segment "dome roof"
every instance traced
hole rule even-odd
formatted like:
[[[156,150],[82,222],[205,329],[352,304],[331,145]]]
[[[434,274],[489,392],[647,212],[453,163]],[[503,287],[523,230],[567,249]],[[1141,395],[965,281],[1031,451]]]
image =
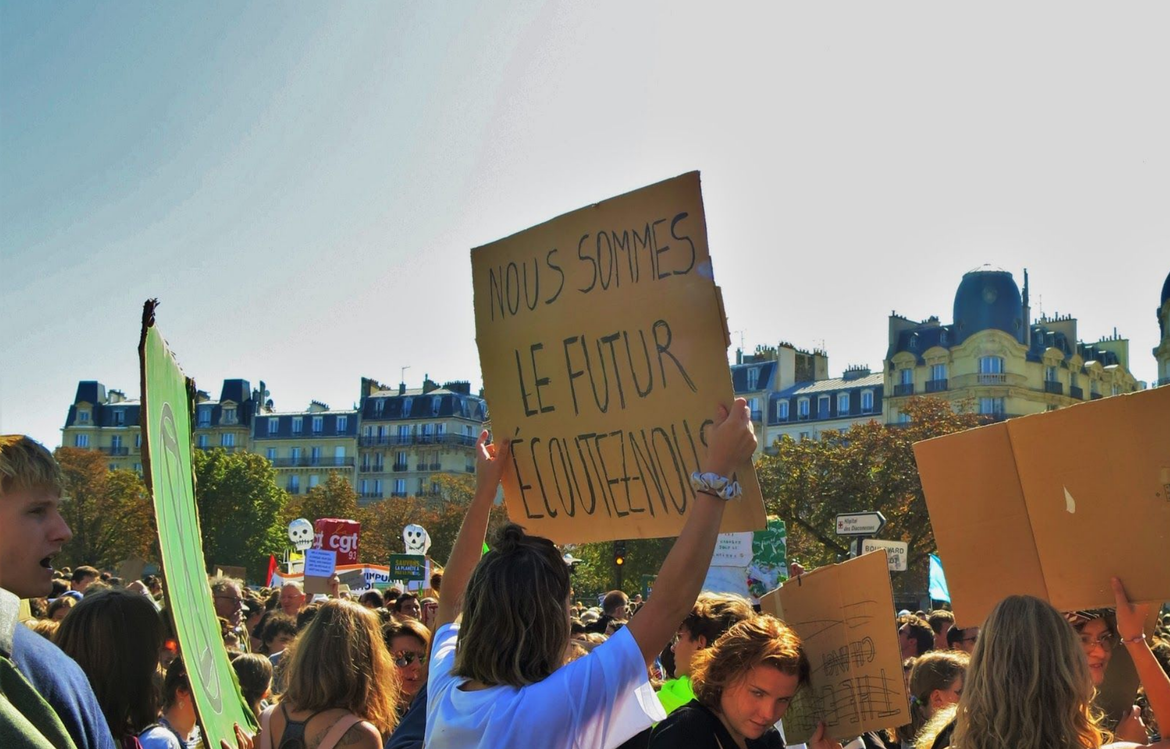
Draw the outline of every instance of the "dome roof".
[[[955,296],[953,314],[956,345],[961,343],[972,334],[986,329],[998,329],[1011,335],[1018,340],[1022,340],[1024,323],[1023,306],[1020,290],[1010,273],[1002,269],[985,265],[965,273]]]
[[[1169,299],[1170,301],[1170,275],[1168,275],[1162,288],[1160,304],[1159,307],[1164,306]]]

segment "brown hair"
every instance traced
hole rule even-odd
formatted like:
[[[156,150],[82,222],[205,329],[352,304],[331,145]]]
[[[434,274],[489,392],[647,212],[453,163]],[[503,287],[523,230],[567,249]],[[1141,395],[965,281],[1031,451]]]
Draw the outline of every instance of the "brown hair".
[[[934,650],[915,659],[909,676],[911,722],[897,729],[898,740],[907,743],[912,743],[931,717],[930,696],[937,690],[946,690],[959,678],[963,676],[969,664],[970,657],[966,652],[958,650]]]
[[[392,733],[398,722],[396,708],[400,692],[398,672],[382,639],[377,616],[357,603],[334,599],[322,604],[317,614],[282,658],[288,660],[287,687],[283,696],[291,709],[314,712],[334,708],[343,708],[374,725],[383,736]]]
[[[51,641],[53,640],[56,633],[59,628],[60,622],[49,619],[31,619],[25,623],[28,628],[34,632]]]
[[[899,629],[904,626],[909,628],[909,636],[916,644],[916,656],[920,656],[932,650],[934,645],[934,632],[927,620],[916,615],[911,615],[899,618]]]
[[[766,614],[759,614],[734,625],[710,647],[698,652],[693,662],[691,680],[696,699],[711,710],[719,711],[723,691],[747,676],[753,667],[764,665],[776,668],[785,674],[796,675],[801,685],[809,680],[810,664],[797,634],[782,621]]]
[[[705,592],[700,595],[691,611],[684,619],[681,625],[690,635],[693,640],[701,636],[706,639],[706,645],[710,646],[731,627],[737,623],[754,616],[754,611],[746,599],[739,595]]]
[[[154,678],[166,631],[159,613],[145,596],[123,590],[109,589],[84,597],[62,621],[54,641],[58,647],[79,664],[88,678],[114,738],[119,741],[124,735],[135,735],[156,720],[159,708]]]
[[[1032,596],[1011,596],[998,603],[983,625],[970,662],[956,720],[951,746],[961,749],[1098,749],[1105,739],[1091,710],[1094,689],[1085,655],[1073,627],[1050,604]]]
[[[43,445],[27,436],[26,435],[0,435],[0,498],[12,491],[35,489],[45,489],[59,497],[63,492],[63,481],[60,468],[53,456]]]
[[[455,675],[489,685],[505,685],[520,687],[543,680],[563,665],[566,645],[570,638],[570,626],[566,608],[571,587],[568,567],[550,540],[525,534],[522,527],[510,522],[500,529],[489,552],[483,556],[473,571],[464,595],[463,620],[458,636],[454,670]]]
[[[954,616],[952,612],[944,609],[932,610],[927,617],[927,621],[935,635],[943,634],[948,628],[954,624]]]
[[[387,648],[391,647],[392,638],[402,636],[414,637],[421,642],[425,650],[429,652],[431,644],[431,632],[427,627],[417,620],[410,618],[400,620],[392,620],[383,626],[382,632]]]
[[[263,698],[270,690],[273,677],[273,667],[268,658],[259,654],[246,654],[242,653],[232,659],[232,666],[236,674],[243,696],[253,711],[258,717],[260,703]]]

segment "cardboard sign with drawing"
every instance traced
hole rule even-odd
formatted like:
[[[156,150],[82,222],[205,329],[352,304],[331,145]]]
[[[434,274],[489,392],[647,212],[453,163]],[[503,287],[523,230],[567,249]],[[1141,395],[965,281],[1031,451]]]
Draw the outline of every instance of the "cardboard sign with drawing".
[[[510,518],[536,533],[562,543],[678,535],[694,496],[688,480],[705,449],[703,431],[719,403],[731,405],[733,393],[727,358],[728,337],[719,291],[714,282],[698,173],[693,172],[584,208],[472,251],[477,343],[496,438],[512,438],[512,466],[502,480]],[[744,495],[727,507],[721,529],[730,532],[763,529],[766,517],[753,467],[749,461],[735,470]]]

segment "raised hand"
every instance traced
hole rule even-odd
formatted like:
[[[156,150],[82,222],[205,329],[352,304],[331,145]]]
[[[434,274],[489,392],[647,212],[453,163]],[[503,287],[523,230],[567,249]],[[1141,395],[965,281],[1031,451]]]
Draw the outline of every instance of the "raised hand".
[[[1149,612],[1149,604],[1131,604],[1120,578],[1112,577],[1111,584],[1115,596],[1116,616],[1118,632],[1122,640],[1130,640],[1143,637],[1145,622]]]
[[[484,492],[489,492],[494,496],[510,455],[510,440],[504,440],[500,443],[488,444],[489,432],[483,429],[476,443],[476,474],[477,494]]]
[[[736,398],[730,410],[720,405],[713,424],[707,429],[708,444],[706,456],[702,462],[702,471],[715,473],[728,478],[736,466],[746,463],[756,448],[757,442],[750,419],[750,414],[745,398]]]

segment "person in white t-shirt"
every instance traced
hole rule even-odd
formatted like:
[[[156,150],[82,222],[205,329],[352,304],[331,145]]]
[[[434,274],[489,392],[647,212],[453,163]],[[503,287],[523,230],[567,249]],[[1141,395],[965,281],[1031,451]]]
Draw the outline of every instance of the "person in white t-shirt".
[[[671,639],[694,604],[713,553],[725,502],[738,495],[738,484],[728,480],[735,468],[749,461],[756,445],[745,400],[740,398],[729,409],[721,407],[707,434],[708,449],[691,481],[697,493],[686,523],[657,576],[654,594],[631,621],[588,655],[563,666],[570,635],[570,580],[568,567],[551,540],[528,535],[516,524],[504,528],[490,551],[480,557],[490,509],[510,453],[510,444],[488,445],[485,430],[477,442],[477,488],[445,569],[432,649],[425,746],[431,749],[522,747],[604,749],[615,747],[665,717],[649,683],[647,668]],[[452,623],[462,612],[462,624]]]

